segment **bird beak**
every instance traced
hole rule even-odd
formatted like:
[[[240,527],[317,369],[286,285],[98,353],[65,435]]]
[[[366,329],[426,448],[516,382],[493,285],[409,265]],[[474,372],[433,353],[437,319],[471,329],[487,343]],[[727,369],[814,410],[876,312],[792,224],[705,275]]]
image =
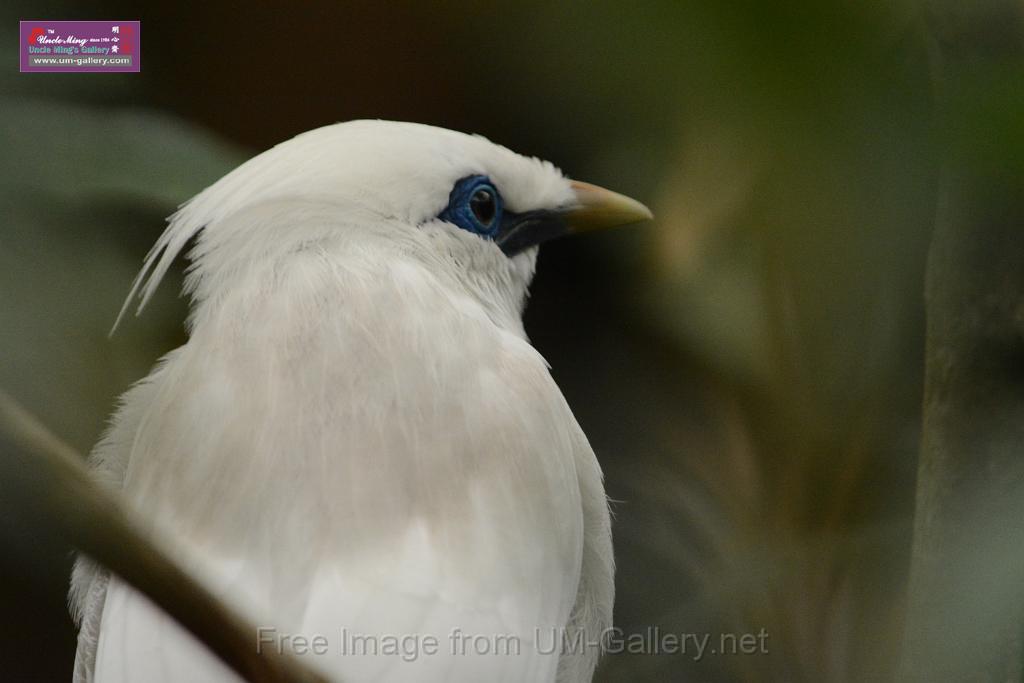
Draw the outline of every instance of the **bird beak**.
[[[634,199],[589,183],[572,180],[571,185],[575,198],[575,205],[567,209],[565,213],[569,233],[577,233],[604,229],[651,219],[653,215],[646,206]]]
[[[571,181],[573,198],[564,208],[549,210],[539,210],[518,214],[507,213],[494,240],[506,255],[512,256],[528,248],[564,235],[604,229],[651,219],[653,215],[645,205],[624,195],[585,182]]]

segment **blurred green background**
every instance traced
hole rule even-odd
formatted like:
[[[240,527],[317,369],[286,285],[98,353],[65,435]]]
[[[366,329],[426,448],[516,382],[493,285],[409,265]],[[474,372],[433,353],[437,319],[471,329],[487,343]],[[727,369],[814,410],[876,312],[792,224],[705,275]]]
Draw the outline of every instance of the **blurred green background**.
[[[650,2],[294,3],[152,2],[143,7],[100,0],[93,4],[7,2],[0,23],[0,205],[0,384],[84,453],[94,444],[119,394],[184,337],[180,279],[169,278],[146,313],[106,337],[133,277],[172,209],[250,155],[306,129],[353,118],[409,119],[482,134],[517,151],[553,160],[569,174],[637,197],[654,208],[655,223],[545,246],[525,323],[601,459],[615,506],[618,574],[617,624],[629,635],[655,626],[667,633],[768,633],[766,654],[610,655],[599,668],[599,681],[874,681],[892,674],[898,649],[910,544],[922,377],[924,267],[938,191],[940,149],[952,140],[969,146],[973,131],[1004,126],[1006,146],[987,153],[1020,159],[1021,65],[977,79],[978,117],[942,121],[935,113],[928,27],[920,4],[906,0],[848,2],[683,0]],[[0,679],[70,681],[75,635],[64,606],[70,550],[0,502]],[[15,65],[17,19],[142,19],[142,74],[19,74]]]

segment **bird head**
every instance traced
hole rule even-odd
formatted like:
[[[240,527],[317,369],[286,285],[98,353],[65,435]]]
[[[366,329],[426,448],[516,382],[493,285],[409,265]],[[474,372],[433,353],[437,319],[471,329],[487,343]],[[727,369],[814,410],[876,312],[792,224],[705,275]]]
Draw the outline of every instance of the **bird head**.
[[[343,226],[373,225],[373,238],[389,240],[463,283],[488,308],[495,306],[520,313],[541,243],[566,234],[610,227],[650,218],[652,213],[638,201],[596,186],[567,179],[552,163],[520,155],[480,137],[420,124],[370,120],[341,123],[309,131],[254,157],[196,196],[170,218],[168,227],[148,256],[121,314],[138,293],[141,311],[177,254],[193,236],[202,231],[191,287],[192,291],[215,264],[202,262],[202,254],[212,252],[211,243],[222,246],[221,252],[240,254],[256,239],[252,223],[231,218],[276,203],[326,207],[344,217]],[[274,230],[271,241],[280,252],[311,237],[300,230]]]

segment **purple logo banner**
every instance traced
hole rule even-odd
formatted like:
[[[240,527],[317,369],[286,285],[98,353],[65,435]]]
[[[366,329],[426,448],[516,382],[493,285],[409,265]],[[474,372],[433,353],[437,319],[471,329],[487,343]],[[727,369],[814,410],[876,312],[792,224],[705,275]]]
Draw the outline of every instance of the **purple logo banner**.
[[[60,21],[30,20],[20,22],[20,72],[139,72],[141,67],[141,21]]]

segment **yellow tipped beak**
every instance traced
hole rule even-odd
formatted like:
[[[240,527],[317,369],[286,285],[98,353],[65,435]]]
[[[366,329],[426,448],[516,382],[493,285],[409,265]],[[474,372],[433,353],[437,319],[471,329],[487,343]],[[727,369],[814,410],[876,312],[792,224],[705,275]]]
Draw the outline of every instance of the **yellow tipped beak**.
[[[494,240],[506,255],[512,256],[524,250],[564,235],[603,229],[633,223],[652,218],[652,214],[648,208],[634,199],[588,183],[572,181],[571,186],[574,197],[566,206],[555,209],[545,209],[525,212],[521,214],[508,214]]]
[[[579,181],[571,181],[571,186],[575,196],[575,205],[567,209],[564,215],[570,233],[577,233],[614,227],[651,219],[653,215],[645,205],[629,197],[592,184]]]

